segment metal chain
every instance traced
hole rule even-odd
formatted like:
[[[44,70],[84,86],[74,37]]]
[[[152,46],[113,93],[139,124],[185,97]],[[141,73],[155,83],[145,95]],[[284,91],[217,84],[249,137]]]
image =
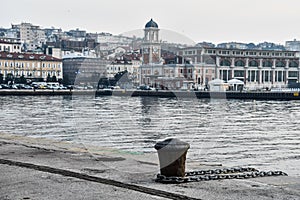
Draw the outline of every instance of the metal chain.
[[[260,171],[254,168],[248,167],[242,167],[240,168],[226,168],[222,169],[206,170],[194,171],[185,173],[185,177],[169,177],[159,174],[157,175],[156,182],[165,183],[177,183],[196,182],[212,180],[234,179],[243,179],[259,177],[272,176],[287,176],[287,174],[281,171]]]

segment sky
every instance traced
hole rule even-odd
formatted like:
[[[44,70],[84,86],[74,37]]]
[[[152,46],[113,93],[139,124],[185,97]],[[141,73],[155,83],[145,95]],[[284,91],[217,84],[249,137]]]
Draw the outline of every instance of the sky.
[[[215,43],[228,42],[243,42],[248,43],[252,42],[257,43],[267,41],[279,44],[284,44],[286,40],[300,39],[300,0],[186,0],[182,1],[176,0],[90,0],[10,0],[1,2],[0,27],[7,28],[11,27],[11,24],[19,24],[22,22],[28,22],[46,28],[52,27],[61,28],[65,31],[78,28],[92,32],[108,32],[114,34],[120,34],[139,29],[143,29],[145,25],[151,18],[158,23],[160,29],[170,30],[190,39],[197,43],[204,41]]]

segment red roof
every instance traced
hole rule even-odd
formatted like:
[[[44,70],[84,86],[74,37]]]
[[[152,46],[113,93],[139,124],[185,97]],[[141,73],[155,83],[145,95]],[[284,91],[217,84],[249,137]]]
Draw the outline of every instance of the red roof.
[[[63,60],[47,55],[43,54],[21,53],[16,53],[4,52],[0,52],[0,59],[18,60],[31,60],[48,61],[61,61]]]

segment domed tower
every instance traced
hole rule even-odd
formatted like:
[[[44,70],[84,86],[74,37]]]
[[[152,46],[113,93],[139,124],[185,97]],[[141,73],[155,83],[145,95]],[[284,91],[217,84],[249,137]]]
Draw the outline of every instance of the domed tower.
[[[144,40],[142,46],[143,64],[146,64],[159,63],[161,58],[161,45],[159,39],[159,29],[157,23],[155,22],[151,19],[145,26],[144,33]]]

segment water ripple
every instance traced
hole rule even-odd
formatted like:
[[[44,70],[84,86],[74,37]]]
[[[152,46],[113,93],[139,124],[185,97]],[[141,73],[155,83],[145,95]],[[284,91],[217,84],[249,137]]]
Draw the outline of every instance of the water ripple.
[[[0,118],[1,124],[0,131],[33,137],[42,137],[106,147],[112,147],[128,151],[154,153],[154,143],[167,137],[176,137],[192,144],[187,159],[202,162],[217,162],[228,166],[245,165],[259,166],[259,168],[284,170],[293,175],[299,176],[300,152],[300,136],[299,132],[300,116],[300,101],[257,101],[227,100],[189,99],[169,99],[140,97],[136,98],[120,97],[106,97],[76,96],[71,98],[60,96],[46,97],[42,96],[38,97],[11,97],[0,97],[1,114]]]

